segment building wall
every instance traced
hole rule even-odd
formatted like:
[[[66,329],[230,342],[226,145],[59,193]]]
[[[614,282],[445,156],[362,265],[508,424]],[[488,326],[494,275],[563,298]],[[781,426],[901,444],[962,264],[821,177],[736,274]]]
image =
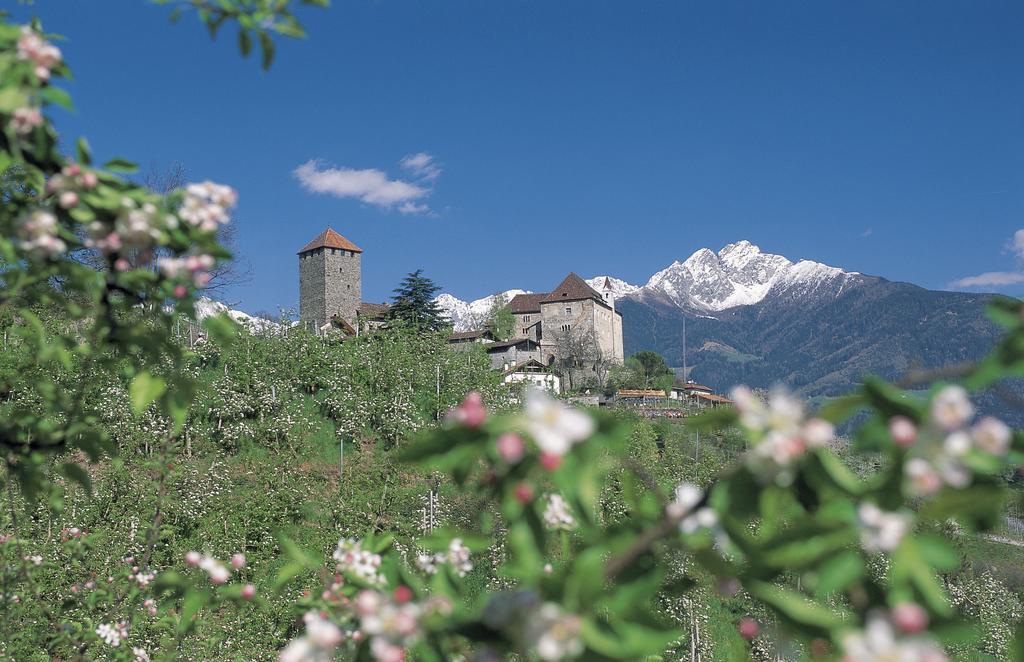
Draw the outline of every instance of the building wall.
[[[603,358],[610,361],[617,361],[617,356],[616,352],[615,319],[618,317],[615,312],[601,305],[593,304],[594,314],[594,333]]]
[[[539,389],[546,390],[556,395],[561,392],[561,379],[556,375],[548,373],[520,372],[513,372],[505,376],[504,383],[514,383],[519,384],[524,383]]]
[[[593,302],[588,300],[582,301],[563,301],[541,303],[541,344],[546,354],[553,354],[559,336],[565,333],[565,326],[573,333],[583,332],[592,325],[592,312]]]
[[[527,313],[515,315],[515,323],[512,335],[513,338],[529,338],[537,342],[541,342],[542,332],[542,326],[540,323],[542,319],[542,313],[538,312]]]
[[[510,346],[501,351],[497,351],[493,350],[488,352],[491,359],[492,368],[497,369],[503,369],[508,365],[514,365],[532,359],[541,361],[543,352],[539,348],[532,350],[524,350],[520,349],[515,346]]]
[[[624,358],[623,321],[622,315],[616,312],[614,316],[614,334],[615,338],[614,351],[614,360],[619,364],[624,364]]]
[[[302,323],[320,328],[335,314],[354,326],[356,322],[356,312],[361,300],[361,253],[339,249],[321,248],[300,255],[300,318]]]

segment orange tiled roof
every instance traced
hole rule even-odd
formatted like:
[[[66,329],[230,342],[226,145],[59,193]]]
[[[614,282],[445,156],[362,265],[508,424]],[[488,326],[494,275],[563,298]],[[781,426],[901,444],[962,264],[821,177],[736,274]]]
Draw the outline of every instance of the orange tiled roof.
[[[323,232],[303,247],[298,253],[300,254],[320,248],[332,248],[361,253],[362,249],[329,227]]]
[[[663,390],[646,389],[621,389],[616,393],[620,397],[627,397],[631,398],[640,397],[665,397],[665,394]]]

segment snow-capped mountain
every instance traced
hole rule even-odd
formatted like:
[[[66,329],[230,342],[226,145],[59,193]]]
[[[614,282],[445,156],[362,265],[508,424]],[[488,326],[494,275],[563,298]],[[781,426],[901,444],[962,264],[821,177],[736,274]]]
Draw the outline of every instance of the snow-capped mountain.
[[[678,307],[713,312],[761,302],[769,295],[791,294],[798,296],[811,296],[825,292],[839,294],[846,279],[860,277],[858,274],[808,260],[801,260],[795,263],[782,256],[763,252],[754,244],[744,240],[726,246],[716,253],[706,248],[699,249],[683,262],[678,261],[653,275],[645,285],[637,290],[639,297],[653,296],[666,299]]]
[[[862,278],[860,274],[808,260],[794,262],[780,255],[762,252],[759,247],[745,240],[727,245],[717,252],[704,248],[696,251],[684,261],[677,261],[653,275],[644,286],[636,286],[616,277],[601,275],[585,280],[596,290],[603,293],[606,280],[617,300],[621,298],[668,303],[684,310],[715,313],[742,306],[760,303],[767,297],[785,296],[794,299],[838,296],[850,280]],[[477,328],[484,322],[493,303],[493,296],[467,302],[447,293],[435,299],[459,331]],[[503,293],[509,298],[525,291],[516,289]]]
[[[530,293],[529,291],[520,289],[511,289],[503,292],[471,301],[463,301],[448,293],[444,293],[435,298],[436,303],[452,323],[456,331],[463,331],[481,328],[486,321],[494,303],[495,297],[502,296],[506,302],[518,294]]]
[[[279,329],[281,324],[259,317],[255,317],[241,311],[231,309],[222,303],[206,297],[201,297],[196,300],[195,305],[196,318],[199,321],[225,313],[237,323],[247,327],[254,332]]]
[[[586,280],[589,285],[600,293],[604,293],[606,279],[611,288],[612,294],[617,298],[631,294],[641,288],[625,281],[611,276],[600,275]]]

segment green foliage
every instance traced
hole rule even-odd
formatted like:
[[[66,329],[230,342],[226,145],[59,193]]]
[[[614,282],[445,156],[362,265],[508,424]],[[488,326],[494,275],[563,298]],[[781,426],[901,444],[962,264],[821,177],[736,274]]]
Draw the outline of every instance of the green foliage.
[[[614,368],[609,377],[609,384],[614,389],[622,388],[627,389],[661,389],[667,393],[674,383],[675,375],[662,356],[652,351],[641,351],[627,358],[623,367]]]
[[[196,337],[193,294],[225,253],[215,234],[235,200],[232,190],[206,182],[162,197],[119,177],[135,167],[121,158],[94,169],[86,141],[76,142],[76,163],[60,153],[58,137],[40,110],[72,100],[51,82],[70,74],[56,50],[37,29],[0,22],[0,160],[4,205],[0,206],[0,445],[6,506],[0,517],[0,653],[14,659],[271,658],[291,638],[288,657],[435,660],[474,657],[650,659],[691,650],[700,654],[925,658],[943,648],[961,655],[1009,656],[1020,649],[1021,602],[1005,581],[962,563],[962,551],[996,531],[1024,457],[1024,436],[987,417],[976,422],[965,390],[944,383],[913,394],[874,378],[815,417],[789,394],[736,391],[737,407],[658,427],[625,413],[582,413],[542,394],[509,391],[481,351],[453,353],[446,342],[431,280],[414,271],[396,291],[392,328],[352,339],[279,325],[254,334],[225,319],[208,321]],[[259,41],[266,67],[274,54],[270,34],[302,36],[285,0],[193,0],[178,7],[194,9],[213,35],[226,20],[238,21],[243,56]],[[966,386],[979,389],[1023,373],[1024,309],[1017,300],[997,300],[991,315],[1006,334],[989,359],[963,372]],[[637,388],[659,387],[672,376],[660,355],[641,352],[621,375]],[[850,444],[836,441],[825,419],[854,427]],[[865,638],[865,629],[892,633],[890,650],[868,650],[886,637]],[[732,627],[743,615],[767,625],[761,633]]]
[[[508,304],[507,297],[502,294],[496,294],[487,316],[486,327],[492,331],[496,340],[501,341],[507,340],[511,338],[515,330],[516,322],[515,316]]]
[[[290,8],[294,6],[328,7],[330,0],[151,0],[157,5],[174,5],[169,18],[176,23],[186,11],[194,11],[201,22],[207,27],[211,38],[215,38],[223,25],[229,22],[238,23],[238,50],[243,57],[248,57],[252,50],[254,38],[258,43],[262,54],[261,63],[264,70],[269,69],[275,54],[273,35],[294,38],[305,38],[306,32]]]
[[[399,286],[394,291],[393,302],[389,309],[389,318],[395,321],[401,322],[416,330],[435,331],[442,329],[447,325],[441,310],[433,299],[440,288],[431,280],[421,274],[423,270],[419,269],[407,275]]]

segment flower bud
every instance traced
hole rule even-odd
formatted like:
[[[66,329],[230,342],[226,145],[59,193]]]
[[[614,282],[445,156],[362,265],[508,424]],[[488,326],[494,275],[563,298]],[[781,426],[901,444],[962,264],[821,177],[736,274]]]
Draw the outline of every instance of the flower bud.
[[[889,420],[889,431],[895,443],[900,447],[907,448],[913,445],[917,439],[917,428],[913,421],[907,417],[903,416],[895,416]]]
[[[927,628],[929,621],[928,613],[919,605],[915,603],[909,602],[900,604],[894,607],[891,613],[891,618],[893,623],[899,631],[905,634],[916,634],[921,632]]]
[[[745,640],[749,641],[757,637],[760,631],[760,625],[755,619],[748,617],[744,617],[740,622],[738,628],[739,633]]]
[[[525,444],[521,437],[514,433],[508,432],[499,436],[496,442],[498,453],[502,459],[510,464],[516,464],[522,459],[524,452]]]

